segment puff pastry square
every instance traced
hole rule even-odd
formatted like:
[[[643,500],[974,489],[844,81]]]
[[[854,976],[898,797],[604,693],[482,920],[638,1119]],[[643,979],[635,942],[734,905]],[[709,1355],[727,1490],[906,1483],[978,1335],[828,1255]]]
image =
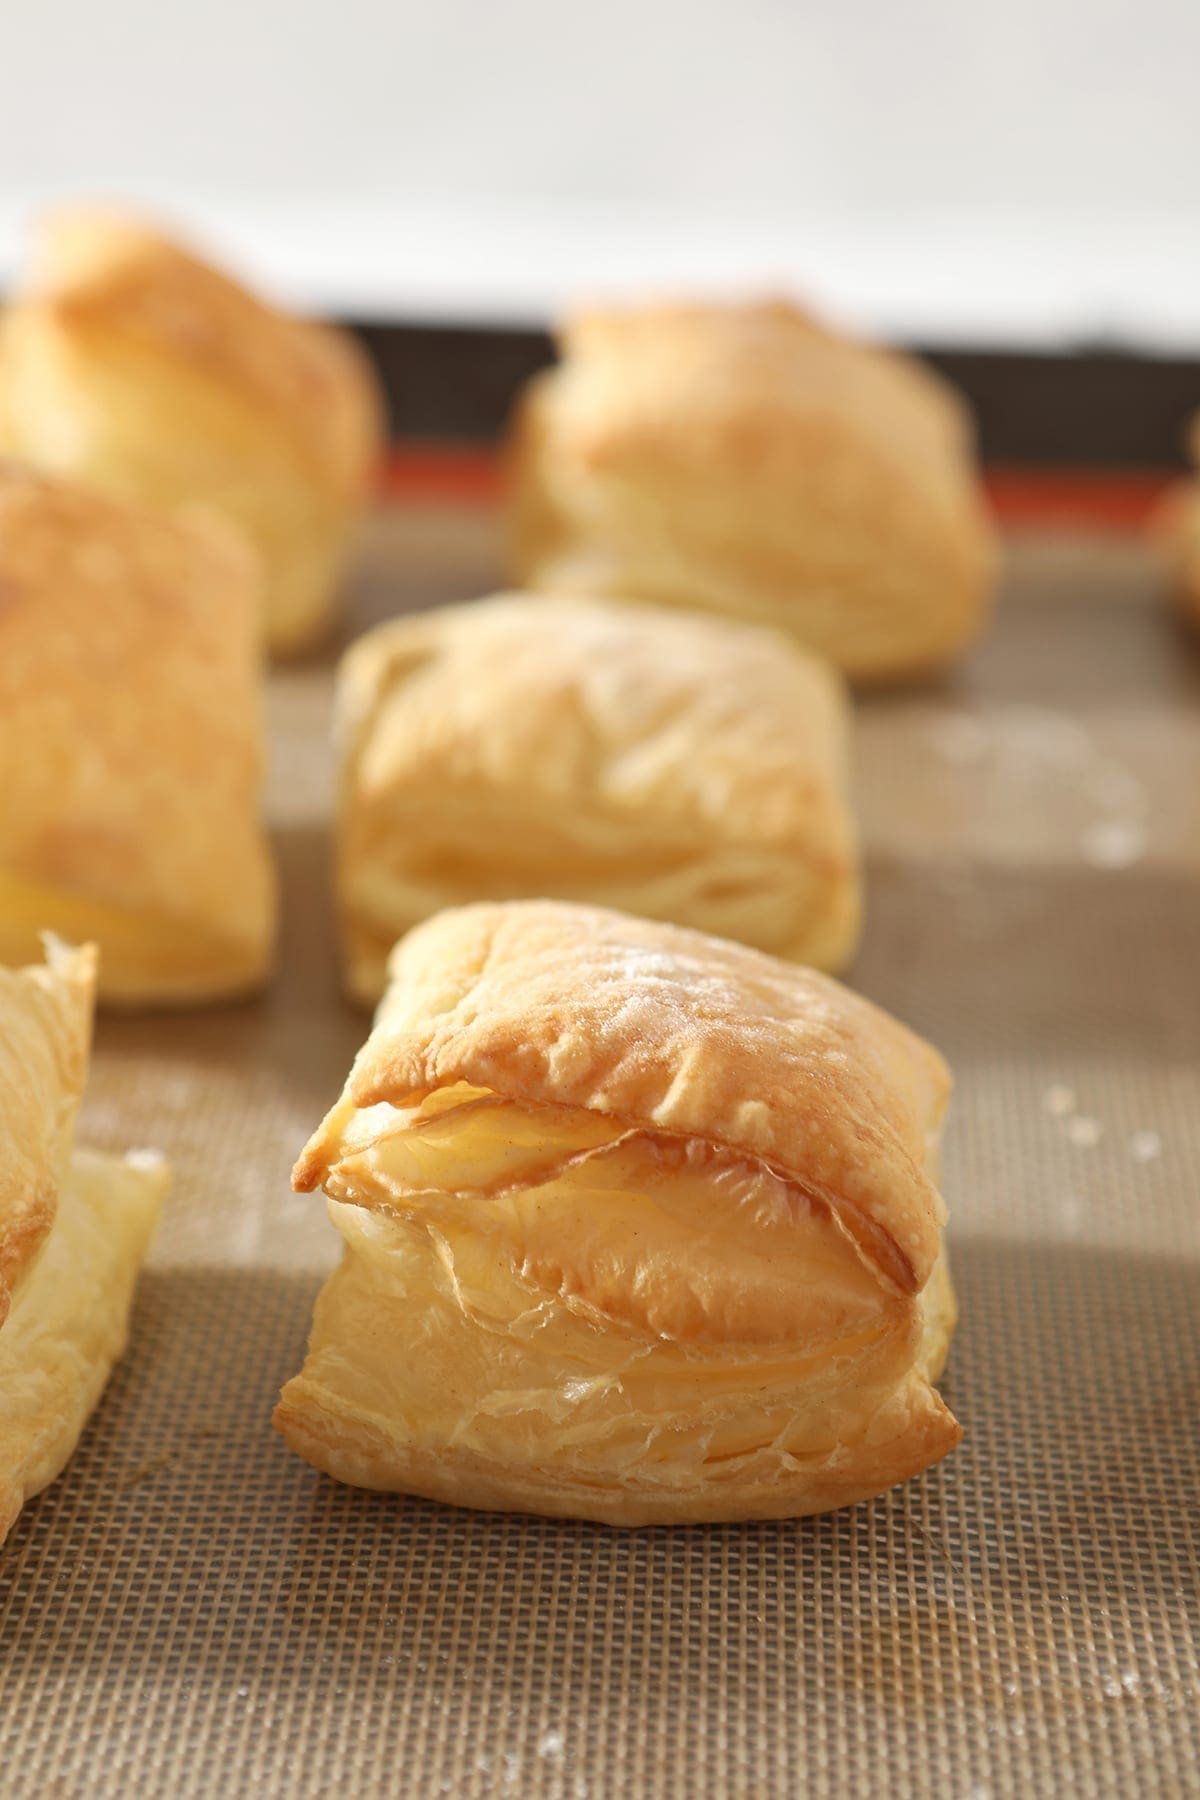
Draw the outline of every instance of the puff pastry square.
[[[1179,482],[1172,490],[1158,522],[1160,537],[1170,569],[1173,594],[1180,612],[1187,621],[1200,629],[1200,476]],[[1200,470],[1200,414],[1191,423],[1188,434],[1188,445],[1193,462]]]
[[[942,665],[957,656],[982,628],[992,578],[993,550],[975,471],[967,412],[952,389],[916,361],[835,334],[787,303],[735,306],[668,306],[584,315],[568,323],[560,337],[561,363],[533,380],[517,413],[510,450],[513,576],[524,586],[666,603],[778,625],[825,653],[857,680],[889,678]]]
[[[384,987],[387,954],[400,933],[438,908],[475,899],[548,895],[600,903],[746,940],[773,953],[835,969],[847,962],[858,936],[860,896],[856,835],[847,792],[849,713],[840,678],[827,664],[773,632],[658,609],[526,596],[502,597],[396,621],[359,640],[344,660],[337,703],[342,772],[338,843],[338,885],[349,988],[361,999],[376,1000]]]
[[[785,1517],[833,1508],[874,1494],[928,1466],[956,1444],[960,1429],[934,1387],[955,1321],[934,1165],[950,1078],[939,1056],[905,1028],[828,977],[692,931],[563,902],[531,901],[457,908],[424,923],[395,949],[388,993],[340,1098],[293,1171],[298,1190],[324,1186],[345,1251],[318,1300],[306,1364],[280,1398],[275,1421],[289,1444],[318,1468],[348,1483],[471,1506],[579,1517],[617,1525]]]
[[[134,1286],[169,1185],[166,1164],[149,1152],[118,1159],[72,1148],[75,1113],[87,1066],[96,955],[51,943],[46,966],[0,971],[0,1544],[24,1503],[55,1479],[68,1460],[126,1342]]]
[[[176,1004],[244,993],[262,984],[272,959],[275,925],[275,877],[258,814],[262,751],[259,655],[254,625],[255,581],[252,561],[240,543],[214,524],[164,519],[0,462],[0,963],[21,964],[38,956],[42,930],[101,945],[101,996],[116,1003]]]
[[[32,273],[0,330],[0,451],[137,504],[165,509],[201,503],[238,527],[258,553],[262,569],[262,626],[271,648],[292,651],[316,637],[329,622],[351,533],[368,493],[383,441],[383,406],[368,362],[347,334],[278,312],[143,220],[81,206],[52,215],[44,224]]]

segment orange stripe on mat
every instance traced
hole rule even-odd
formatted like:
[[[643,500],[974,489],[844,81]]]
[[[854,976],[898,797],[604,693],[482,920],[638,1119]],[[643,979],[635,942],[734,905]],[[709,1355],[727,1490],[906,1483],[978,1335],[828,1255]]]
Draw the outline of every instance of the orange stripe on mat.
[[[1095,527],[1134,533],[1144,530],[1180,478],[1178,471],[1087,471],[991,468],[984,475],[989,498],[1000,521],[1007,526],[1032,525]]]
[[[499,496],[501,485],[499,458],[495,451],[486,447],[451,445],[395,445],[391,449],[385,466],[382,485],[385,496],[391,499],[439,499],[468,502],[493,501]]]
[[[1176,472],[1131,470],[1105,471],[992,468],[985,474],[987,493],[1002,524],[1095,527],[1134,532],[1144,528],[1179,477]],[[391,500],[436,500],[475,504],[493,503],[500,495],[501,483],[499,456],[489,447],[454,445],[394,445],[383,476],[383,493]]]

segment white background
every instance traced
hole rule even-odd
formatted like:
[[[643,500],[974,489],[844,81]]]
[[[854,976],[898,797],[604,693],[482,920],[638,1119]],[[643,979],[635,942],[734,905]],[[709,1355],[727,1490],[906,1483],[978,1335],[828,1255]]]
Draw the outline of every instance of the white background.
[[[437,0],[214,0],[180,7],[169,0],[0,0],[0,277],[14,261],[23,220],[43,197],[78,192],[135,196],[178,214],[292,297],[384,315],[542,320],[566,295],[700,281],[712,286],[798,285],[868,323],[918,335],[996,342],[1112,337],[1165,348],[1200,348],[1200,0],[823,0],[603,0]]]

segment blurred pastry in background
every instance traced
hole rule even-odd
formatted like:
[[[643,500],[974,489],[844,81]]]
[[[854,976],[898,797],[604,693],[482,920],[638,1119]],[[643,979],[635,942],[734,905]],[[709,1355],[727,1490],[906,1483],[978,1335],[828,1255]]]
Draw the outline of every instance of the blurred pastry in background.
[[[855,680],[879,680],[929,670],[954,660],[978,635],[984,624],[993,578],[993,544],[975,466],[971,422],[958,394],[919,361],[838,335],[787,303],[746,305],[680,305],[584,314],[568,322],[560,337],[561,363],[533,379],[515,416],[510,447],[512,573],[523,586],[671,604],[779,626],[828,656]]]
[[[126,1341],[134,1286],[161,1210],[169,1179],[165,1163],[149,1151],[119,1159],[73,1148],[75,1113],[87,1074],[95,967],[95,949],[72,950],[51,940],[45,965],[0,971],[0,1544],[9,1532],[23,1504],[54,1480],[71,1456]]]
[[[364,355],[346,333],[277,311],[150,225],[120,213],[78,207],[49,216],[40,232],[32,271],[0,327],[0,451],[109,494],[160,510],[203,504],[241,529],[262,561],[263,633],[273,651],[295,651],[324,632],[336,604],[351,534],[367,499],[382,447],[383,407],[375,377]]]
[[[292,1180],[301,1192],[324,1186],[344,1259],[318,1298],[305,1367],[283,1390],[275,1421],[291,1448],[337,1480],[463,1504],[635,1525],[790,1517],[852,1503],[909,1477],[954,1448],[960,1428],[935,1388],[955,1324],[955,1303],[943,1250],[936,1149],[951,1083],[940,1056],[900,1024],[826,976],[693,931],[582,906],[535,901],[457,908],[421,925],[395,949],[388,993],[340,1098],[299,1159]]]
[[[784,957],[840,969],[854,952],[861,916],[856,832],[848,790],[850,715],[841,677],[827,663],[776,632],[668,610],[570,598],[508,595],[397,620],[359,639],[342,660],[336,713],[341,769],[337,849],[337,881],[348,985],[357,998],[374,1002],[384,988],[387,956],[396,939],[427,914],[471,899],[551,896],[595,902],[737,938]]]
[[[174,1005],[245,993],[262,985],[272,961],[276,913],[275,877],[258,810],[263,755],[255,561],[241,538],[211,520],[184,521],[133,508],[16,466],[0,465],[0,964],[32,961],[44,930],[101,946],[100,996],[117,1003]]]
[[[1156,522],[1156,532],[1168,561],[1173,595],[1183,616],[1200,628],[1200,472],[1194,477],[1180,481],[1169,495]],[[1191,421],[1187,436],[1188,449],[1196,468],[1200,471],[1200,414]]]

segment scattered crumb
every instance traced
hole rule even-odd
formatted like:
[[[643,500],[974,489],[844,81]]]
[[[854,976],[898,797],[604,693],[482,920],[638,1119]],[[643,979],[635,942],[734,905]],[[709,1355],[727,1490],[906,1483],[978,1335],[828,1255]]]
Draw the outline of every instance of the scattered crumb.
[[[1128,818],[1115,818],[1098,822],[1085,833],[1083,843],[1084,856],[1093,866],[1113,869],[1127,867],[1138,861],[1145,853],[1147,842],[1146,828],[1139,820]]]
[[[1055,1084],[1044,1090],[1043,1103],[1047,1113],[1056,1118],[1064,1118],[1076,1111],[1076,1097],[1073,1089],[1063,1084]]]
[[[115,1485],[119,1491],[131,1490],[171,1463],[177,1455],[176,1449],[168,1449],[139,1465],[117,1480]]]
[[[117,1480],[116,1485],[121,1492],[132,1489],[163,1469],[186,1453],[186,1446],[176,1445],[164,1450],[135,1467]],[[188,1427],[187,1435],[190,1442],[197,1443],[215,1439],[224,1435],[220,1427],[209,1423]]]
[[[1129,1145],[1130,1153],[1134,1160],[1140,1162],[1148,1162],[1157,1158],[1162,1152],[1162,1139],[1160,1134],[1153,1130],[1139,1130],[1130,1136]]]
[[[1133,1670],[1125,1670],[1105,1677],[1102,1686],[1106,1697],[1113,1698],[1136,1694],[1140,1685],[1139,1675]]]
[[[1069,1141],[1078,1147],[1093,1147],[1099,1143],[1102,1135],[1102,1128],[1097,1120],[1086,1115],[1075,1115],[1067,1121],[1066,1132]]]
[[[1003,760],[1028,767],[1049,766],[1073,771],[1091,764],[1096,757],[1092,737],[1078,720],[1063,712],[1029,705],[1009,705],[994,710],[989,716],[993,729],[996,753]]]

